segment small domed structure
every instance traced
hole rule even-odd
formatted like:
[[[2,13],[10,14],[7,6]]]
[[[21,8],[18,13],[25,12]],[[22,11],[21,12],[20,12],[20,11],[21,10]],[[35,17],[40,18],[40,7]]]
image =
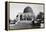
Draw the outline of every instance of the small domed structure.
[[[28,6],[25,8],[23,13],[29,13],[27,12],[33,13],[33,11],[31,7]]]

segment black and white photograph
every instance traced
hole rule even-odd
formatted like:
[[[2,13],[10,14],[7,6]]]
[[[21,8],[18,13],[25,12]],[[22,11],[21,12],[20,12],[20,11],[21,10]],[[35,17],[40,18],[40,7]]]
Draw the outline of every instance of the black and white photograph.
[[[45,26],[44,21],[44,3],[34,3],[22,2],[8,2],[7,5],[7,13],[8,11],[7,16],[7,26],[8,28],[6,29],[10,30],[14,30],[25,29],[41,29],[42,27],[42,30]]]

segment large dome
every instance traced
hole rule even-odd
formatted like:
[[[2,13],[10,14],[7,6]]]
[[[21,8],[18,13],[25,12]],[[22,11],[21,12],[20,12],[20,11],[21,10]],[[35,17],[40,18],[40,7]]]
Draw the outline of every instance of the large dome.
[[[24,13],[29,13],[27,12],[33,13],[33,11],[31,7],[27,6],[24,10]]]

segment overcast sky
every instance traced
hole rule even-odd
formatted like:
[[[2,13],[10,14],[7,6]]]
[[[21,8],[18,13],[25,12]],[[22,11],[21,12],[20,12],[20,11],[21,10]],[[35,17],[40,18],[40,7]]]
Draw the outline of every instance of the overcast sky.
[[[36,15],[36,17],[39,12],[43,12],[43,5],[33,4],[26,4],[14,3],[10,3],[10,19],[12,20],[16,19],[16,15],[19,13],[23,13],[23,12],[26,6],[27,7],[28,6],[32,8],[35,15]]]

